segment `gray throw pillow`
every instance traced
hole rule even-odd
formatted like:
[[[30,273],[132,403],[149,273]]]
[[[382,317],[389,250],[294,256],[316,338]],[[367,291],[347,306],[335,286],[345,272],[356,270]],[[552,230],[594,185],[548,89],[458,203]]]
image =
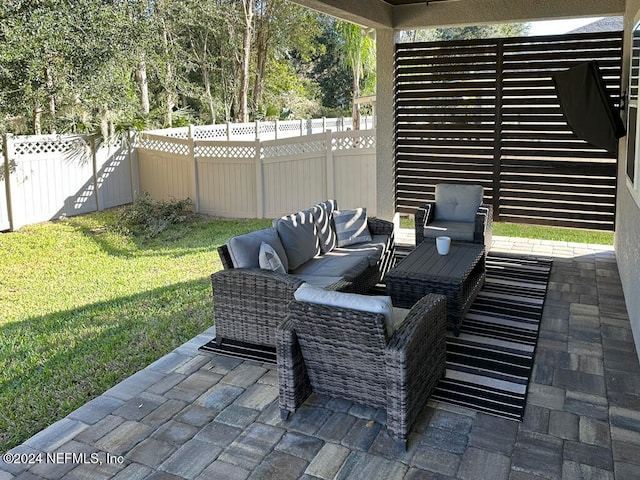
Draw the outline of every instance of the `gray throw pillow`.
[[[274,271],[280,273],[287,273],[281,260],[274,248],[270,245],[264,242],[262,242],[260,249],[259,256],[259,260],[260,268]]]
[[[337,238],[333,223],[333,211],[337,209],[337,204],[336,200],[327,200],[314,206],[311,210],[315,221],[320,244],[321,253],[327,253],[333,250],[337,244]]]
[[[319,250],[318,238],[316,232],[316,227],[312,213],[309,209],[289,216],[281,218],[276,221],[276,229],[286,253],[290,270],[295,270],[300,266],[316,256]]]
[[[371,235],[368,229],[367,222],[366,208],[359,208],[352,210],[335,210],[333,213],[333,218],[336,231],[338,248],[339,247],[360,243],[373,241]]]
[[[288,270],[288,263],[286,253],[275,228],[268,228],[251,232],[233,237],[227,241],[227,246],[234,268],[260,268],[259,257],[261,244],[264,242],[272,246],[277,253],[284,266],[285,270]]]

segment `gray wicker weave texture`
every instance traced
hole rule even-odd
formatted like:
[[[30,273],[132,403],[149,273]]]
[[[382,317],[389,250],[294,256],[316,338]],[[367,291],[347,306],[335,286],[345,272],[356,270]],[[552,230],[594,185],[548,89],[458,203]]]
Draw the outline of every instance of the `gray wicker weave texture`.
[[[447,300],[448,323],[457,336],[463,319],[484,282],[486,273],[484,245],[452,242],[449,255],[438,255],[434,241],[428,241],[420,244],[394,268],[388,272],[385,279],[387,294],[391,296],[394,306],[409,308],[427,293],[438,293],[446,296]]]
[[[404,321],[391,338],[387,338],[382,315],[354,310],[295,301],[289,305],[289,317],[277,328],[278,341],[277,345],[280,400],[280,407],[284,417],[298,408],[312,391],[324,395],[346,399],[356,403],[387,410],[387,432],[405,447],[410,431],[426,404],[437,383],[445,373],[446,301],[445,296],[430,294],[416,303]]]

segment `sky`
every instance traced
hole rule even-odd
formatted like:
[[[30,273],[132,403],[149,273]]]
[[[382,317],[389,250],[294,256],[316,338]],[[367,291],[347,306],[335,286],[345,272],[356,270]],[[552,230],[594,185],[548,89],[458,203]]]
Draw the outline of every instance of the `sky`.
[[[565,33],[572,30],[599,19],[600,17],[594,18],[586,18],[566,20],[539,21],[535,22],[531,22],[531,26],[529,35],[533,36],[542,35],[552,35]]]

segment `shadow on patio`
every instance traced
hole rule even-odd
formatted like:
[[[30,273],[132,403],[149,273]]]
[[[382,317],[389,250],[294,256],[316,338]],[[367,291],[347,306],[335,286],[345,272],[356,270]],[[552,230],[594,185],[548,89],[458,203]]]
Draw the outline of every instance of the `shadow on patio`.
[[[636,479],[640,464],[640,370],[612,247],[607,247],[494,237],[493,250],[553,256],[554,260],[523,422],[517,422],[480,413],[470,409],[430,401],[410,439],[407,453],[399,450],[384,430],[386,412],[314,395],[287,422],[280,419],[276,370],[273,366],[200,353],[197,349],[215,335],[210,329],[12,450],[0,463],[0,478],[76,478],[80,479],[131,478],[324,478],[402,479],[427,478],[494,479],[565,478]]]

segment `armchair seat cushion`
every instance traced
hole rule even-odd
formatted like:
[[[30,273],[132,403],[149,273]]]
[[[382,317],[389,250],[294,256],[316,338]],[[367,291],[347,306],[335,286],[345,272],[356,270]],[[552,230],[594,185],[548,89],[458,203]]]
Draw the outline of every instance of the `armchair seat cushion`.
[[[453,221],[435,220],[424,227],[424,238],[435,238],[439,236],[448,236],[454,241],[474,242],[474,232],[475,226],[474,222],[463,222]]]

